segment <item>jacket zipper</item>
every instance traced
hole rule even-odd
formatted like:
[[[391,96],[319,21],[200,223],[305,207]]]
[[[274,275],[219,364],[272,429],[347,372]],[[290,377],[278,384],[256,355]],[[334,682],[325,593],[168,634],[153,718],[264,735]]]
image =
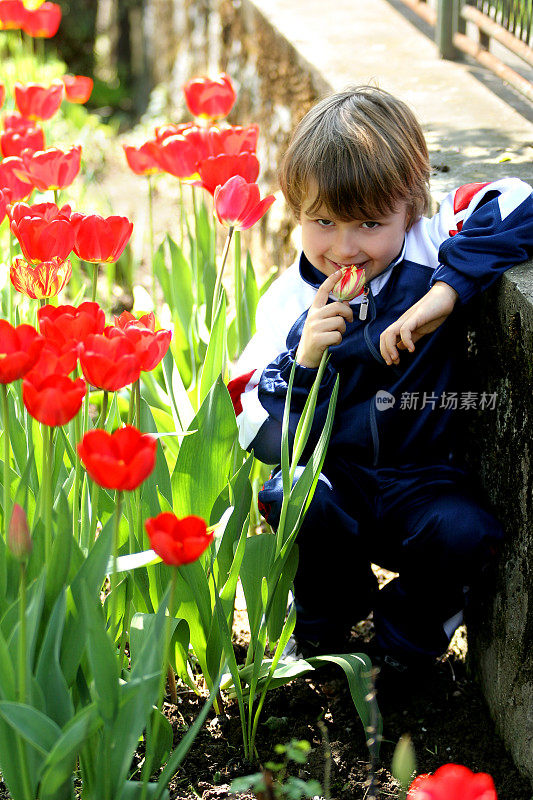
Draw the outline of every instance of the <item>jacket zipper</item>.
[[[377,361],[383,364],[383,360],[371,341],[368,327],[376,319],[376,310],[375,301],[370,286],[366,284],[365,289],[365,293],[362,301],[359,318],[365,320],[367,317],[367,305],[370,309],[370,317],[366,323],[363,330],[365,342],[371,353]],[[375,402],[371,401],[370,406],[369,418],[374,451],[373,466],[376,467],[378,463],[380,446],[379,439],[379,435],[376,417],[376,409]],[[363,303],[365,303],[365,310],[363,311]]]

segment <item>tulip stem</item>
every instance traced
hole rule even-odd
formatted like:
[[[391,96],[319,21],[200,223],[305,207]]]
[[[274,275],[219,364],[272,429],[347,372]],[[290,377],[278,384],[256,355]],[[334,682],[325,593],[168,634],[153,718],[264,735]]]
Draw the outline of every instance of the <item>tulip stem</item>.
[[[112,640],[114,643],[116,636],[115,625],[115,621],[117,613],[118,595],[117,589],[118,585],[117,563],[119,544],[119,531],[123,498],[123,492],[117,489],[115,500],[116,507],[115,510],[115,516],[113,532],[113,573],[110,579],[111,602],[110,625]]]
[[[193,240],[193,246],[191,254],[193,266],[194,290],[194,294],[196,306],[199,307],[199,266],[198,262],[199,248],[198,221],[198,214],[196,194],[194,185],[191,184],[193,209],[194,213],[195,227],[195,235]]]
[[[212,312],[211,317],[211,325],[213,325],[218,306],[219,296],[221,289],[222,278],[229,250],[230,243],[234,232],[234,227],[229,227],[228,233],[224,247],[222,258],[221,265],[217,273],[213,296]]]
[[[19,628],[18,651],[18,673],[19,679],[18,694],[20,703],[26,703],[27,693],[26,649],[26,568],[25,559],[20,560],[19,605]]]
[[[102,406],[100,420],[100,427],[105,429],[107,415],[108,407],[108,390],[103,390]]]
[[[57,207],[60,204],[58,203],[59,197],[59,191],[58,189],[54,189],[53,191],[54,197],[54,202]]]
[[[9,306],[8,311],[8,316],[10,324],[15,324],[13,323],[14,317],[14,287],[12,283],[11,279],[9,279],[9,293],[8,302]],[[9,264],[10,270],[13,260],[14,252],[14,244],[13,235],[10,229],[9,236]]]
[[[93,266],[92,290],[92,302],[96,302],[97,286],[98,279],[99,263],[94,263]]]
[[[156,278],[154,270],[154,237],[153,214],[153,187],[152,176],[148,175],[149,224],[150,257],[150,266],[152,278],[152,300],[155,306],[156,290]]]
[[[236,231],[234,242],[234,284],[235,312],[236,333],[237,345],[237,354],[240,355],[241,349],[243,331],[241,329],[242,294],[241,248],[241,236],[240,231]]]
[[[18,694],[19,702],[25,704],[27,699],[27,671],[26,667],[27,663],[26,632],[26,565],[23,559],[20,564],[19,630],[18,647]],[[19,756],[21,768],[21,776],[23,788],[23,793],[25,800],[31,800],[34,796],[30,786],[28,771],[28,765],[26,760],[27,752],[21,736],[17,734],[17,748],[19,752]]]
[[[183,251],[184,245],[184,218],[185,214],[184,201],[183,185],[181,180],[179,180],[180,196],[180,213],[179,217],[180,221],[180,246]]]
[[[2,394],[2,412],[4,427],[4,478],[3,482],[4,498],[3,508],[4,514],[4,523],[5,541],[7,544],[10,516],[10,451],[9,408],[6,384],[1,384]]]
[[[138,429],[141,430],[141,403],[140,382],[140,378],[134,382],[135,401],[136,415],[136,421]]]
[[[79,412],[74,419],[74,425],[75,443],[74,447],[76,456],[75,461],[75,472],[73,498],[73,536],[81,546],[80,531],[79,498],[80,490],[81,462],[77,452],[77,446],[81,437],[81,416]]]
[[[173,614],[174,602],[178,573],[178,568],[173,566],[172,571],[170,594],[168,606],[168,615],[166,619],[164,649],[159,684],[156,716],[146,746],[146,755],[143,773],[143,787],[141,796],[141,800],[145,800],[147,791],[147,785],[151,774],[154,751],[156,747],[163,702],[164,691],[167,674],[167,669],[169,661],[168,656],[171,637],[171,618]]]
[[[44,505],[45,539],[45,564],[49,566],[52,546],[52,533],[53,481],[53,460],[52,437],[52,428],[47,425],[43,425],[43,473],[42,486]]]
[[[134,383],[130,390],[130,399],[128,412],[127,423],[129,425],[131,425],[133,421],[134,410],[135,406],[135,394]]]

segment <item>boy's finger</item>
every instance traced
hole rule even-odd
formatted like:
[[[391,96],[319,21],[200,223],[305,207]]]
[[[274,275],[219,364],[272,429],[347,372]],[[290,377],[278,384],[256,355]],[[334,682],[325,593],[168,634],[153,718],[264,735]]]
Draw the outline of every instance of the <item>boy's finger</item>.
[[[342,274],[341,270],[336,270],[332,275],[328,276],[318,289],[313,302],[312,305],[316,307],[321,307],[327,304],[330,293]]]
[[[380,352],[387,365],[398,362],[399,356],[396,346],[397,334],[395,330],[391,328],[389,328],[381,334],[380,341]]]
[[[412,336],[412,331],[409,327],[401,326],[400,333],[401,341],[407,350],[413,352],[415,348]]]
[[[347,302],[336,301],[323,306],[323,315],[328,316],[340,316],[349,321],[353,321],[353,311]]]

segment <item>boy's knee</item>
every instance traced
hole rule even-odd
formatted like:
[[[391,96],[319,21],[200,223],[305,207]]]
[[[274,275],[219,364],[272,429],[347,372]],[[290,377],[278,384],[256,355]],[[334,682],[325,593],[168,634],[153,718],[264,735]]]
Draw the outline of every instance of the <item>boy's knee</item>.
[[[258,506],[260,512],[271,526],[275,529],[279,522],[283,500],[283,483],[281,470],[280,470],[268,480],[258,494]],[[311,504],[307,512],[307,516],[312,515],[318,511],[324,511],[331,502],[332,486],[326,476],[321,474],[317,483]],[[297,467],[295,474],[295,483],[301,475],[303,468]]]
[[[496,552],[499,543],[503,536],[503,531],[497,520],[474,500],[467,497],[448,496],[444,495],[435,502],[426,519],[425,530],[429,532],[442,554],[463,559],[473,558],[482,564]]]

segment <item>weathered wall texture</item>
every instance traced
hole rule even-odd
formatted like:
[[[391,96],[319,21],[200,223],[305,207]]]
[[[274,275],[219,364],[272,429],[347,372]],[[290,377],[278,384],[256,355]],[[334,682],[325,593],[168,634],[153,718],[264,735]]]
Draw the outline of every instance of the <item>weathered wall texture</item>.
[[[493,600],[480,603],[472,610],[469,632],[469,651],[500,734],[513,754],[516,765],[533,779],[533,441],[533,264],[529,262],[508,272],[493,291],[488,292],[476,305],[473,318],[474,342],[470,357],[470,381],[488,392],[497,392],[496,410],[482,414],[472,424],[467,442],[471,465],[479,477],[506,532],[506,539],[491,592]]]
[[[479,675],[498,728],[521,770],[533,779],[533,484],[532,459],[533,402],[532,398],[533,346],[533,263],[514,269],[473,308],[471,358],[468,389],[475,391],[497,392],[496,410],[472,419],[466,443],[470,461],[506,530],[506,542],[492,586],[494,600],[472,609],[469,630],[471,660]],[[144,30],[153,83],[166,85],[169,110],[176,119],[186,118],[180,87],[193,75],[228,71],[236,85],[239,99],[229,121],[235,124],[259,123],[261,130],[259,155],[262,166],[261,183],[270,191],[276,188],[275,167],[286,145],[291,129],[317,99],[332,90],[326,80],[269,24],[249,0],[146,0]],[[267,262],[288,265],[295,254],[290,241],[291,224],[281,203],[274,205],[258,235]]]

